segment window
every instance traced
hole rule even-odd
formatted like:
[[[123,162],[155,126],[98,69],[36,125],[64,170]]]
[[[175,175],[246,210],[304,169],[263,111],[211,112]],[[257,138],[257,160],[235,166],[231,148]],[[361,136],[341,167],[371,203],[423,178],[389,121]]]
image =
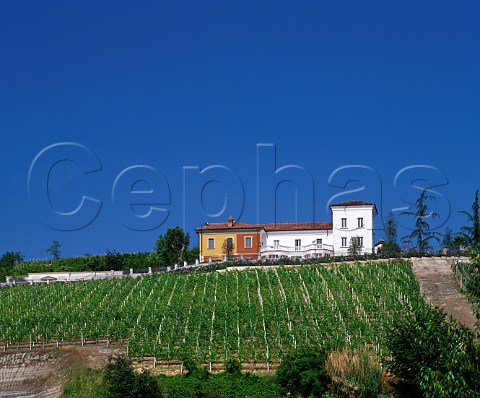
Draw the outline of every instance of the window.
[[[301,239],[295,239],[295,250],[297,251],[301,250]]]
[[[347,247],[347,237],[341,237],[341,246],[343,247]]]
[[[363,247],[363,237],[357,237],[358,246],[361,247]]]
[[[277,248],[279,247],[279,240],[274,240],[274,247]]]
[[[316,239],[316,243],[317,247],[321,247],[322,245],[322,239]]]
[[[341,221],[341,228],[347,228],[347,218],[342,218]]]
[[[214,249],[215,247],[214,242],[214,238],[208,238],[208,249]]]
[[[361,217],[357,218],[358,224],[358,228],[363,228],[364,226],[363,219],[364,218]]]
[[[228,247],[232,248],[233,246],[233,238],[229,237],[226,239],[227,243],[227,247]]]
[[[252,248],[252,237],[245,237],[245,248]]]

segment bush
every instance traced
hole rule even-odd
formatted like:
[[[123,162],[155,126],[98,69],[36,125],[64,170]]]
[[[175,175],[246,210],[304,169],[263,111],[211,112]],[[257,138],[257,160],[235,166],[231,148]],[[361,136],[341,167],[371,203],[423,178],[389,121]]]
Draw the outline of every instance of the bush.
[[[311,397],[309,396],[320,397],[326,391],[329,380],[324,370],[324,365],[326,358],[326,351],[318,350],[311,348],[299,349],[285,356],[278,368],[276,374],[277,381],[284,391],[293,395],[299,394],[304,397]]]
[[[237,374],[241,373],[241,363],[238,359],[234,358],[231,358],[225,362],[225,371],[228,373],[233,374]]]
[[[472,397],[479,396],[480,386],[480,347],[474,340],[475,334],[452,319],[448,323],[444,320],[445,314],[440,310],[426,304],[419,306],[416,312],[394,321],[386,340],[392,356],[391,369],[394,374],[419,387],[426,397],[450,396],[461,397]]]
[[[104,371],[104,376],[103,381],[110,397],[115,398],[160,398],[164,396],[162,389],[158,382],[148,371],[138,374],[133,371],[132,364],[130,358],[124,355],[113,357],[109,357],[108,362],[105,366]]]
[[[325,365],[325,370],[332,382],[331,387],[333,393],[339,397],[376,397],[381,395],[383,388],[385,375],[378,357],[373,353],[365,349],[359,350],[352,350],[347,348],[342,351],[335,351],[330,353],[327,358]]]

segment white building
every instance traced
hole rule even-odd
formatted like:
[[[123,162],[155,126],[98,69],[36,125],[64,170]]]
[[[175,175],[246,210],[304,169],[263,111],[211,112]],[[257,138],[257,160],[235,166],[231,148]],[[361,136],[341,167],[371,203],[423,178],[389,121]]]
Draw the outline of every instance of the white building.
[[[214,253],[213,248],[222,246],[221,240],[227,238],[233,241],[236,250],[232,253],[231,257],[246,257],[254,259],[276,259],[284,257],[313,258],[328,255],[333,256],[347,254],[353,242],[357,243],[357,254],[373,253],[374,249],[373,233],[374,229],[374,219],[377,214],[375,203],[356,201],[350,201],[330,205],[332,215],[331,222],[295,222],[268,224],[251,224],[235,221],[231,218],[225,223],[209,223],[202,227],[196,229],[200,239],[200,257],[202,262],[209,258],[221,259],[222,253]],[[243,246],[245,242],[249,242],[248,251]],[[215,244],[216,239],[220,241]]]

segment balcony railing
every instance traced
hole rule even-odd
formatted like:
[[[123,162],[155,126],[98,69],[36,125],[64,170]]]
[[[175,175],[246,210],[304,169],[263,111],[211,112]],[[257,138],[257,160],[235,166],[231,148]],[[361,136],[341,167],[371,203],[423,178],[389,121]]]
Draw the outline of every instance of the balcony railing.
[[[299,246],[268,245],[261,248],[260,253],[262,257],[274,256],[283,257],[281,256],[292,257],[316,257],[326,255],[333,255],[333,245],[323,244],[309,244],[311,245]]]

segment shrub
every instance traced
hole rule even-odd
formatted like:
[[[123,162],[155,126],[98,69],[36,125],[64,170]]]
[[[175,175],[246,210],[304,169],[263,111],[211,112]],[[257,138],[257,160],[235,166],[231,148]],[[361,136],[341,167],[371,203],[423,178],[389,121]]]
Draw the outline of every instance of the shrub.
[[[164,396],[162,389],[158,382],[148,371],[138,374],[133,371],[131,360],[128,356],[124,355],[113,357],[109,357],[107,364],[105,365],[104,372],[103,382],[108,392],[108,395],[113,398],[160,398]]]
[[[379,359],[375,354],[365,349],[357,350],[352,350],[347,348],[342,351],[335,351],[330,353],[327,358],[325,365],[325,370],[332,382],[331,388],[335,395],[339,397],[377,397],[382,393],[385,375]]]
[[[394,322],[386,340],[392,356],[391,368],[394,374],[419,387],[426,397],[450,396],[461,397],[471,397],[479,396],[480,386],[480,347],[474,340],[475,334],[452,319],[448,323],[444,321],[445,313],[424,303],[423,307],[419,306],[416,312],[399,319]]]
[[[299,349],[285,356],[278,368],[276,374],[278,384],[283,388],[285,392],[294,395],[298,394],[304,397],[312,396],[317,397],[321,396],[326,391],[329,380],[324,370],[324,365],[326,357],[326,351],[310,348]]]
[[[235,358],[231,358],[225,362],[225,371],[228,373],[233,374],[237,374],[241,373],[241,364],[239,360]]]

